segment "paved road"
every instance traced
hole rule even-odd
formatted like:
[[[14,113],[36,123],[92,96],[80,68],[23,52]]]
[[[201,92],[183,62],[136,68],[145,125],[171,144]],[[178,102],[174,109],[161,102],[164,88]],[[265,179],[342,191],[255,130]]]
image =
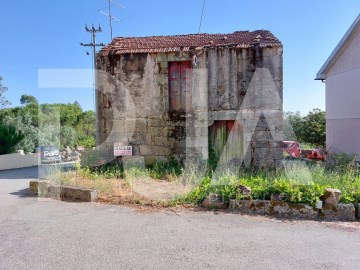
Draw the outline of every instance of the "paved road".
[[[312,221],[286,221],[227,213],[172,211],[166,211],[151,213],[120,206],[103,205],[95,203],[69,203],[45,199],[37,199],[26,195],[29,178],[37,178],[36,169],[24,169],[20,170],[0,172],[0,269],[223,269],[360,269],[360,230],[359,223],[323,223]]]

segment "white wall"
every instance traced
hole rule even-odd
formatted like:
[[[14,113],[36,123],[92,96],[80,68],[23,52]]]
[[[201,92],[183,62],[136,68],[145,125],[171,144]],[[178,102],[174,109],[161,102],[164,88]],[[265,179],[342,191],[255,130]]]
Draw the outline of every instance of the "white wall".
[[[327,147],[330,152],[344,152],[357,154],[357,159],[360,160],[360,27],[359,27],[346,47],[340,53],[336,60],[327,73],[326,84],[326,121],[327,143]]]
[[[357,154],[357,160],[360,161],[360,119],[327,119],[326,125],[327,139],[326,137],[327,150],[330,152],[343,152],[351,154]]]
[[[354,31],[351,38],[338,54],[338,55],[333,64],[330,68],[327,73],[327,78],[332,76],[360,68],[360,24]]]
[[[31,153],[27,154],[13,153],[14,154],[0,155],[0,170],[14,169],[19,168],[29,167],[36,166],[40,164],[40,157],[38,153],[33,154]]]
[[[329,119],[357,118],[360,118],[360,68],[326,78],[326,118]],[[360,46],[359,48],[359,55],[360,53]]]

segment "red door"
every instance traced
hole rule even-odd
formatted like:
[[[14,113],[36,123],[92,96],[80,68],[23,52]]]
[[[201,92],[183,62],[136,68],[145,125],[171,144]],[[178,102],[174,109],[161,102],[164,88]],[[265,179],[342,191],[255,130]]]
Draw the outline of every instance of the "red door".
[[[243,127],[238,121],[232,120],[223,120],[219,121],[214,121],[214,124],[209,128],[210,142],[210,146],[214,150],[219,162],[224,165],[228,164],[230,160],[235,158],[241,160],[243,159],[243,140],[244,136],[243,131]]]

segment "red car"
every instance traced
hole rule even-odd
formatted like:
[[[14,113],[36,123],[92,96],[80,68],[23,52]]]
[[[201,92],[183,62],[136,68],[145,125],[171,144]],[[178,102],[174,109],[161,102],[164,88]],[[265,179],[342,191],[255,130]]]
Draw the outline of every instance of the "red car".
[[[297,158],[300,156],[301,151],[299,143],[295,141],[283,141],[283,152],[292,157]]]

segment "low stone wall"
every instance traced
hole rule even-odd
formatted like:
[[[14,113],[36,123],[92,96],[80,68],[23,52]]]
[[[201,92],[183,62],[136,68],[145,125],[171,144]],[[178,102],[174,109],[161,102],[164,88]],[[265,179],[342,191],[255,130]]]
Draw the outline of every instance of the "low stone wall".
[[[45,197],[49,197],[62,200],[80,201],[85,202],[93,202],[97,200],[98,195],[96,190],[84,188],[80,188],[68,186],[64,186],[54,185],[50,184],[49,181],[41,180],[36,181],[30,181],[29,186],[29,192],[33,195],[41,196]]]
[[[340,221],[355,221],[355,208],[353,204],[341,204],[341,203],[333,205],[328,204],[324,204],[323,208],[319,210],[308,205],[304,204],[292,203],[281,201],[255,200],[230,200],[229,208],[232,210],[236,210],[245,213],[250,213],[274,216],[286,218],[307,219],[333,220]]]
[[[358,220],[360,220],[360,203],[356,203],[355,206],[355,215]]]
[[[18,152],[20,153],[15,153],[3,155],[0,155],[0,170],[5,170],[21,168],[37,166],[40,164],[40,157],[38,153],[31,153],[25,154],[21,151]]]

